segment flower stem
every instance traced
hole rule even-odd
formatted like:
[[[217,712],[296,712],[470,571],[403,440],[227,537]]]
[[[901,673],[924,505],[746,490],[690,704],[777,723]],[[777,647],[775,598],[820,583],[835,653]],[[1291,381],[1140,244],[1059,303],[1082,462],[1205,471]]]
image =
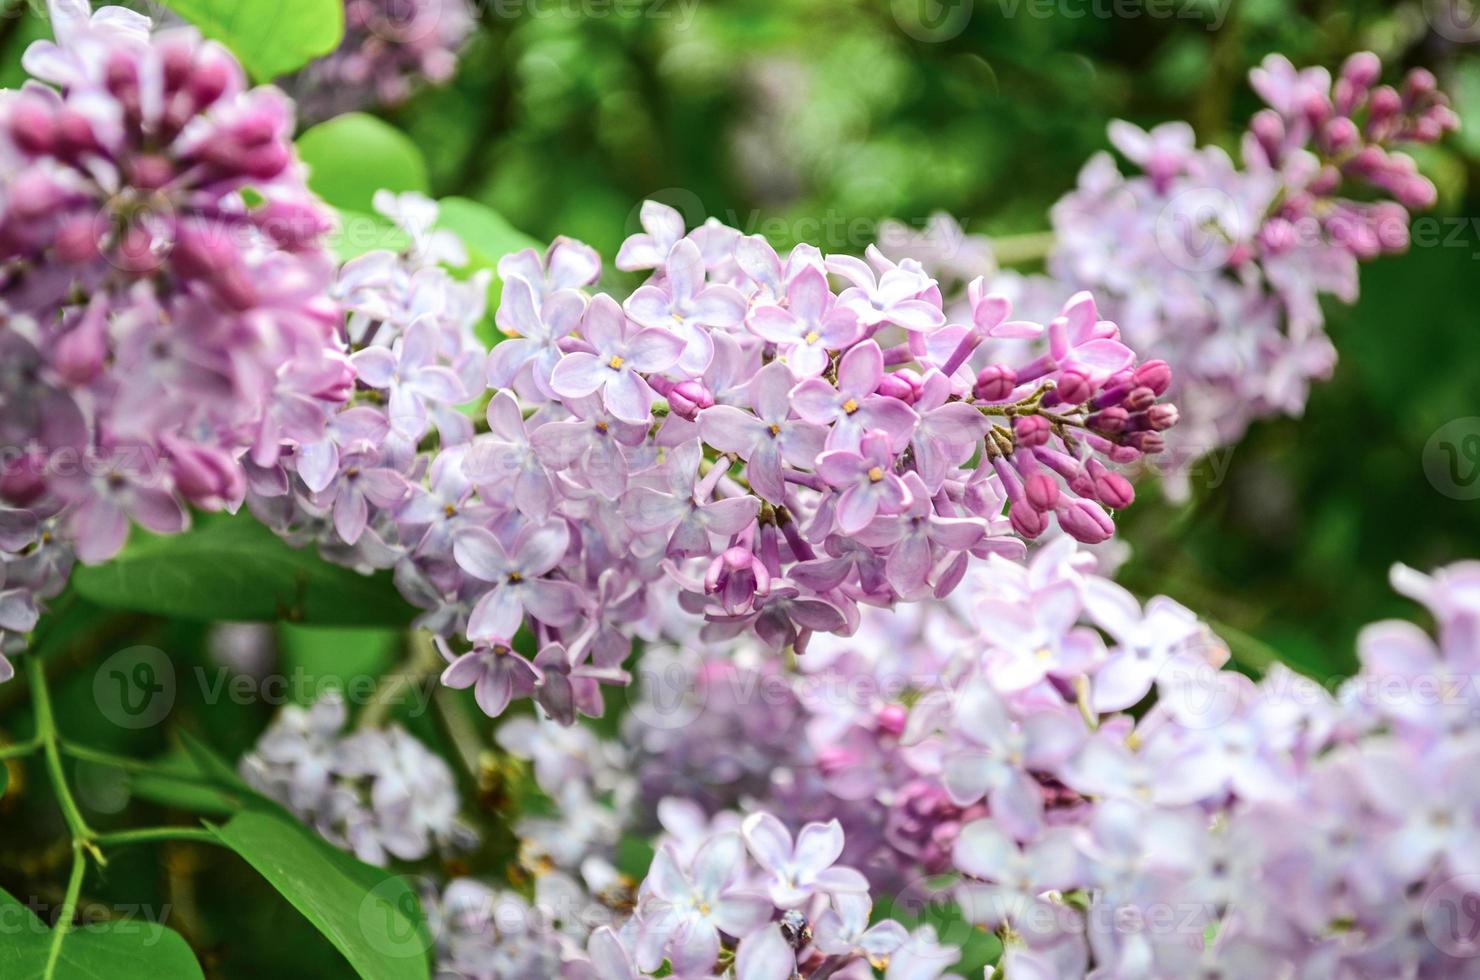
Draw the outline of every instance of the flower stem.
[[[74,839],[72,844],[73,858],[68,884],[58,918],[52,931],[47,960],[41,976],[46,979],[55,977],[64,939],[71,928],[75,917],[86,868],[86,861],[83,841]]]
[[[63,754],[78,760],[117,769],[132,774],[143,775],[200,786],[219,787],[218,783],[210,778],[197,773],[175,770],[152,762],[117,755],[89,747],[75,744],[66,739],[59,739],[59,748]]]
[[[431,632],[417,628],[408,634],[409,653],[400,667],[388,674],[382,676],[371,699],[361,711],[356,727],[363,730],[375,729],[383,726],[392,708],[400,704],[408,691],[439,670],[444,660],[433,641]]]
[[[208,830],[194,827],[153,827],[106,833],[97,836],[96,841],[100,846],[117,847],[156,842],[173,841],[191,841],[201,843],[207,843],[223,846],[221,840]]]
[[[36,723],[35,739],[39,740],[45,756],[46,766],[57,801],[75,846],[91,853],[100,864],[107,863],[92,841],[96,835],[88,826],[69,788],[61,758],[59,734],[41,660],[33,653],[25,658],[26,669],[35,707]]]

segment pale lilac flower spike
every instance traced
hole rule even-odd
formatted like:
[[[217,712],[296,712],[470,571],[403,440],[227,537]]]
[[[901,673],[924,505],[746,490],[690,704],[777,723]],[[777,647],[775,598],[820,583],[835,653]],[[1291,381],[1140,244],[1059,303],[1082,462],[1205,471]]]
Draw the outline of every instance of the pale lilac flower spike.
[[[306,378],[281,416],[286,452],[266,447],[244,476],[253,513],[296,543],[317,541],[323,554],[362,570],[385,568],[456,658],[451,680],[476,687],[486,674],[484,706],[503,711],[511,698],[533,694],[560,723],[603,710],[602,684],[627,682],[621,663],[666,603],[704,620],[704,637],[755,635],[771,648],[804,650],[815,633],[852,633],[864,608],[950,595],[976,559],[1019,552],[1054,521],[1070,535],[1099,542],[1115,528],[1104,508],[1126,506],[1134,494],[1119,468],[1156,451],[1176,412],[1156,399],[1171,381],[1163,363],[1135,364],[1113,326],[1078,297],[1050,327],[1006,319],[1011,304],[972,285],[967,324],[947,324],[940,286],[912,259],[893,264],[873,250],[865,263],[799,246],[785,255],[712,220],[688,235],[672,209],[648,207],[643,235],[628,243],[621,265],[652,261],[654,272],[625,302],[595,289],[601,259],[570,239],[504,257],[502,299],[493,319],[508,336],[489,353],[477,339],[487,282],[458,280],[447,267],[462,247],[438,228],[436,202],[403,196],[381,202],[414,242],[404,253],[374,252],[346,264],[336,291],[349,309],[349,363]],[[501,651],[521,630],[531,634],[540,659],[530,665]],[[301,423],[334,399],[349,400],[322,432]]]

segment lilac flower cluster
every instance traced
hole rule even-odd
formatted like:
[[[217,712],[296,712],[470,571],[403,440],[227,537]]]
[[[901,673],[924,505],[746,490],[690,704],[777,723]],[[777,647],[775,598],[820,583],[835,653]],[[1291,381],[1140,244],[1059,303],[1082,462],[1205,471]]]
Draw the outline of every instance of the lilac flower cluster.
[[[405,101],[420,82],[442,83],[450,80],[456,70],[458,50],[475,28],[474,11],[468,0],[345,0],[345,37],[334,52],[313,62],[285,83],[305,119],[316,121],[376,105],[395,106]]]
[[[593,898],[572,878],[559,871],[549,871],[536,878],[530,897],[508,888],[496,888],[473,878],[459,878],[422,897],[429,927],[436,940],[436,976],[442,980],[506,980],[510,978],[561,978],[567,962],[582,957],[595,932],[609,932],[626,917]]]
[[[0,92],[0,575],[7,582],[0,629],[24,632],[34,619],[34,602],[59,591],[73,559],[102,562],[122,548],[132,520],[156,532],[178,532],[187,525],[186,504],[208,510],[235,509],[245,496],[248,470],[274,466],[286,445],[316,441],[354,380],[338,339],[339,313],[326,296],[334,266],[321,241],[332,220],[308,191],[291,145],[292,107],[275,89],[247,88],[241,68],[227,51],[186,28],[151,33],[148,19],[116,6],[92,12],[84,0],[50,0],[56,42],[38,41],[27,50],[23,63],[34,79],[18,90]]]
[[[1171,362],[1178,379],[1173,394],[1185,415],[1165,462],[1176,469],[1240,437],[1250,421],[1276,414],[1299,414],[1312,381],[1329,376],[1335,357],[1319,302],[1324,294],[1352,303],[1357,295],[1359,262],[1408,247],[1409,211],[1433,205],[1436,190],[1396,145],[1434,143],[1458,124],[1430,73],[1416,68],[1397,88],[1378,84],[1382,67],[1375,54],[1360,53],[1349,58],[1334,79],[1323,67],[1300,70],[1276,54],[1250,73],[1251,84],[1267,106],[1254,116],[1242,141],[1240,166],[1218,147],[1197,148],[1189,124],[1165,123],[1147,133],[1124,121],[1111,124],[1110,140],[1142,173],[1123,177],[1109,154],[1098,154],[1082,169],[1076,190],[1060,200],[1051,213],[1057,239],[1048,267],[1064,290],[1092,289],[1138,351]]]
[[[871,923],[872,903],[865,878],[855,870],[837,863],[844,848],[844,833],[837,821],[807,823],[794,835],[780,819],[763,811],[732,821],[723,816],[707,825],[678,800],[664,801],[675,833],[661,841],[647,878],[641,885],[636,913],[618,928],[595,929],[584,952],[567,958],[560,976],[570,980],[606,980],[658,976],[693,977],[732,976],[737,980],[794,980],[798,977],[884,977],[888,980],[934,980],[960,958],[957,947],[939,943],[933,927],[923,926],[911,932],[890,918]]]
[[[1017,554],[1052,522],[1082,541],[1103,541],[1114,531],[1107,509],[1129,504],[1131,486],[1114,468],[1159,451],[1177,410],[1158,400],[1171,382],[1165,363],[1136,361],[1087,295],[1076,295],[1047,326],[1010,319],[1010,304],[972,284],[967,323],[947,324],[938,288],[915,261],[894,263],[872,248],[866,261],[799,246],[783,259],[767,243],[712,222],[687,234],[676,211],[645,204],[645,229],[622,246],[618,267],[655,271],[625,302],[585,291],[601,274],[594,251],[569,239],[504,257],[497,325],[508,336],[484,360],[472,330],[481,315],[482,282],[458,283],[441,266],[458,246],[435,225],[435,206],[422,198],[383,196],[376,205],[404,225],[413,243],[406,253],[375,252],[346,264],[335,292],[353,312],[349,334],[358,389],[320,442],[304,445],[254,482],[253,511],[295,541],[319,540],[329,556],[363,568],[393,567],[404,594],[427,611],[420,621],[445,640],[448,685],[474,688],[484,711],[497,716],[513,698],[533,695],[560,721],[601,713],[601,685],[627,683],[620,665],[654,607],[643,586],[666,580],[680,584],[679,605],[707,620],[706,636],[729,637],[754,629],[770,646],[803,649],[813,631],[852,632],[862,604],[885,605],[949,593],[974,555]],[[515,634],[529,625],[539,654],[532,663],[513,650]],[[486,397],[486,430],[476,432],[465,410]]]
[[[390,860],[415,861],[437,850],[454,851],[473,843],[473,831],[459,820],[460,803],[453,774],[443,760],[398,726],[345,733],[346,705],[337,692],[328,693],[309,708],[288,705],[239,764],[242,775],[255,789],[281,802],[330,841],[369,863],[383,866]]]
[[[1061,538],[1025,566],[995,558],[975,568],[947,602],[869,613],[868,642],[820,637],[793,682],[794,702],[807,705],[806,740],[775,766],[809,793],[734,796],[725,804],[749,812],[828,814],[847,831],[842,859],[864,873],[877,894],[952,905],[1005,940],[1008,976],[1471,976],[1480,950],[1480,874],[1474,848],[1480,801],[1460,774],[1480,745],[1480,694],[1472,683],[1480,650],[1480,562],[1456,565],[1429,576],[1398,566],[1393,584],[1426,606],[1439,626],[1436,639],[1409,623],[1383,622],[1366,628],[1358,646],[1363,669],[1334,694],[1278,666],[1260,682],[1221,668],[1227,650],[1191,612],[1165,597],[1143,604],[1092,570],[1093,562]],[[681,839],[693,828],[730,828],[742,818],[703,803],[725,787],[715,779],[695,801],[665,801],[658,810],[669,837]],[[777,699],[748,687],[762,715]]]

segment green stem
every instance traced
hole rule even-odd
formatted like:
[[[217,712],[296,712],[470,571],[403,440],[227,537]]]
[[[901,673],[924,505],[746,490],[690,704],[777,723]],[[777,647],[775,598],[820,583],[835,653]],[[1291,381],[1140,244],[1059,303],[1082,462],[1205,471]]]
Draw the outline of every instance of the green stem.
[[[117,769],[132,774],[149,776],[194,785],[219,788],[219,783],[208,777],[195,773],[175,770],[152,762],[117,755],[61,739],[59,747],[63,754],[78,760]]]
[[[60,752],[60,740],[42,663],[39,657],[32,653],[24,658],[35,709],[36,725],[35,739],[39,740],[44,751],[47,770],[61,811],[75,845],[91,852],[102,863],[102,856],[91,843],[95,835],[88,826],[68,786]]]
[[[0,747],[0,760],[6,760],[31,754],[41,748],[42,744],[41,740],[34,737],[25,741]]]
[[[59,916],[52,931],[51,940],[46,963],[42,975],[43,980],[50,980],[56,976],[56,970],[65,936],[71,930],[75,916],[86,867],[83,842],[75,839],[72,844],[73,860],[69,880]]]
[[[154,827],[99,834],[96,838],[97,844],[107,847],[120,847],[146,843],[176,841],[188,841],[213,844],[223,846],[221,840],[208,830],[194,827]]]
[[[399,669],[382,677],[371,699],[362,710],[357,724],[362,731],[382,727],[392,708],[401,703],[406,692],[438,671],[443,666],[443,659],[432,639],[432,635],[428,630],[418,629],[409,634],[410,652]]]
[[[479,736],[476,723],[472,720],[451,689],[439,687],[435,695],[435,702],[442,720],[444,730],[452,743],[459,759],[465,770],[476,783],[481,779],[483,742]]]

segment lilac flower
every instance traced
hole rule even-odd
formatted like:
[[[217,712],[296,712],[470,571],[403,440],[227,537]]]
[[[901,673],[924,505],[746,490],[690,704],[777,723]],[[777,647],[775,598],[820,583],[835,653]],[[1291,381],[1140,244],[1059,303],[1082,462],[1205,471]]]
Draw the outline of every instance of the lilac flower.
[[[621,271],[633,271],[656,268],[663,265],[677,243],[685,235],[685,224],[682,215],[674,209],[658,201],[643,201],[640,211],[640,221],[644,231],[630,236],[621,246],[614,263]]]
[[[894,459],[890,451],[888,433],[873,430],[862,438],[860,451],[832,450],[819,457],[816,464],[818,473],[831,485],[842,490],[837,502],[836,520],[839,530],[846,534],[855,534],[867,528],[878,515],[898,514],[908,510],[914,498],[906,484],[894,472]]]
[[[868,246],[868,262],[849,256],[830,256],[826,262],[827,270],[853,284],[838,297],[838,307],[853,312],[862,327],[874,327],[884,324],[893,324],[911,331],[924,331],[939,327],[945,320],[938,306],[920,298],[934,288],[934,284],[915,263],[912,269],[909,262],[896,266],[873,246]]]
[[[1139,702],[1171,661],[1185,658],[1190,670],[1207,665],[1209,653],[1216,649],[1215,641],[1193,613],[1174,601],[1163,597],[1153,598],[1143,613],[1139,602],[1127,591],[1111,582],[1096,579],[1085,588],[1085,608],[1094,622],[1116,639],[1118,645],[1105,664],[1096,670],[1093,684],[1095,708],[1100,711],[1124,710]]]
[[[601,271],[601,258],[595,250],[582,242],[563,236],[557,236],[541,256],[533,247],[503,256],[497,266],[499,279],[506,284],[515,276],[522,278],[531,289],[534,303],[543,304],[554,294],[567,290],[577,290],[593,284],[599,279]]]
[[[489,434],[476,438],[461,467],[468,478],[483,488],[510,490],[513,502],[520,512],[535,521],[545,521],[556,504],[555,492],[548,470],[536,451],[517,401],[506,392],[499,392],[490,400],[486,415],[489,427]]]
[[[605,410],[598,398],[590,396],[566,403],[574,417],[568,420],[545,422],[530,435],[530,444],[540,460],[551,470],[558,471],[571,468],[587,486],[611,499],[617,499],[626,490],[629,468],[624,448],[642,443],[646,428],[641,424],[623,420]]]
[[[746,496],[707,501],[706,483],[699,483],[697,496],[693,491],[693,472],[699,464],[696,451],[681,454],[689,457],[687,463],[681,463],[681,483],[670,493],[644,486],[631,488],[622,500],[622,512],[632,529],[642,533],[663,532],[668,534],[665,553],[672,557],[685,557],[710,554],[713,547],[711,535],[719,535],[728,539],[753,523],[759,510],[759,500]]]
[[[795,908],[816,894],[867,892],[867,881],[855,869],[835,865],[845,845],[842,826],[835,820],[828,823],[809,823],[802,828],[795,841],[782,823],[769,813],[760,812],[747,817],[741,828],[745,843],[754,859],[768,875],[765,882],[772,901],[780,908]]]
[[[505,276],[501,302],[494,322],[510,337],[494,346],[488,360],[488,383],[493,386],[531,391],[548,398],[556,396],[550,379],[563,355],[559,343],[576,329],[585,311],[585,302],[577,292],[563,289],[552,292],[537,301],[534,287],[522,275]]]
[[[872,903],[866,894],[852,893],[838,893],[831,896],[832,906],[819,917],[814,929],[816,945],[820,951],[833,956],[861,955],[871,962],[888,962],[892,953],[908,941],[908,934],[900,924],[888,918],[870,926]]]
[[[746,319],[747,326],[762,338],[781,347],[783,359],[801,378],[815,377],[823,373],[829,362],[829,351],[846,348],[858,335],[856,314],[836,307],[823,272],[813,267],[805,267],[788,282],[785,296],[786,306],[762,305],[752,310]]]
[[[370,387],[389,391],[388,412],[391,432],[413,446],[427,431],[427,402],[455,404],[467,400],[468,395],[456,373],[437,361],[435,328],[429,320],[420,320],[411,324],[392,349],[381,346],[368,347],[355,353],[350,360],[356,371],[358,380]]]
[[[907,443],[918,420],[916,413],[904,402],[875,393],[885,376],[883,354],[877,343],[869,340],[852,347],[840,360],[836,388],[819,378],[804,380],[792,392],[793,404],[798,415],[809,422],[830,427],[826,445],[831,450],[858,450],[865,432],[879,430],[886,434],[891,448],[898,451]]]
[[[746,388],[753,411],[749,412],[727,405],[718,405],[704,410],[699,416],[700,433],[705,442],[723,452],[733,452],[747,461],[746,475],[751,487],[765,500],[778,505],[785,502],[784,464],[799,468],[816,467],[826,436],[822,426],[793,418],[790,394],[796,380],[786,364],[774,362],[758,372]]]
[[[992,926],[1030,917],[1035,906],[1043,904],[1042,893],[1050,890],[1072,888],[1080,882],[1079,858],[1069,835],[1062,831],[1048,831],[1038,840],[1023,848],[990,821],[980,820],[965,826],[956,845],[955,862],[961,870],[982,881],[960,885],[957,895],[965,914],[971,921]]]
[[[636,958],[639,968],[650,971],[658,967],[665,955],[678,975],[699,974],[712,969],[720,953],[720,932],[742,939],[763,926],[769,919],[773,908],[767,899],[744,889],[738,881],[744,869],[745,848],[738,833],[716,835],[697,852],[689,871],[683,870],[671,848],[659,848],[645,883],[651,894],[644,902]]]
[[[642,374],[662,372],[677,363],[684,350],[683,341],[672,333],[652,328],[633,330],[633,324],[610,297],[597,296],[587,308],[581,327],[583,339],[594,348],[594,353],[579,351],[565,355],[556,366],[550,385],[561,396],[577,399],[601,390],[605,406],[617,417],[627,422],[644,423],[650,418],[654,393]]]
[[[541,670],[511,649],[506,640],[491,638],[485,643],[479,643],[469,652],[453,657],[444,652],[450,662],[441,675],[441,682],[454,689],[473,688],[478,706],[490,717],[500,716],[514,697],[529,697],[544,678]]]
[[[536,700],[554,719],[566,725],[572,724],[578,712],[589,717],[601,717],[604,708],[600,685],[604,683],[618,685],[629,683],[631,678],[623,670],[585,665],[575,660],[570,651],[560,644],[554,643],[543,648],[535,659],[534,666],[541,678],[536,693]]]
[[[987,797],[993,817],[1005,830],[1020,838],[1032,837],[1041,828],[1043,803],[1041,792],[1028,771],[1051,771],[1074,753],[1084,737],[1084,727],[1073,714],[1051,709],[1032,712],[1020,721],[1013,720],[1000,696],[988,684],[974,683],[961,693],[954,708],[954,727],[963,744],[948,750],[943,760],[942,782],[955,804],[966,805]]]
[[[662,286],[646,285],[638,288],[625,303],[627,314],[645,327],[672,331],[685,342],[678,366],[690,374],[702,374],[714,356],[714,345],[708,329],[732,327],[739,324],[745,315],[746,300],[735,288],[722,284],[705,284],[705,264],[698,247],[691,241],[681,240],[673,246],[663,265],[665,276]]]
[[[508,550],[492,532],[482,528],[467,528],[455,537],[454,554],[459,565],[471,575],[495,585],[475,605],[468,626],[468,636],[475,640],[495,640],[510,637],[518,630],[526,611],[535,618],[554,626],[567,625],[574,620],[581,606],[580,590],[571,583],[543,577],[558,564],[569,544],[569,532],[561,520],[543,526],[527,525],[517,534]]]
[[[885,564],[885,574],[890,585],[901,597],[918,597],[929,587],[929,579],[934,569],[937,550],[949,554],[961,554],[972,548],[985,535],[986,527],[979,518],[948,518],[937,516],[931,506],[929,493],[916,473],[909,473],[903,481],[911,501],[900,514],[879,517],[860,533],[860,540],[871,546],[890,545],[891,549]]]

